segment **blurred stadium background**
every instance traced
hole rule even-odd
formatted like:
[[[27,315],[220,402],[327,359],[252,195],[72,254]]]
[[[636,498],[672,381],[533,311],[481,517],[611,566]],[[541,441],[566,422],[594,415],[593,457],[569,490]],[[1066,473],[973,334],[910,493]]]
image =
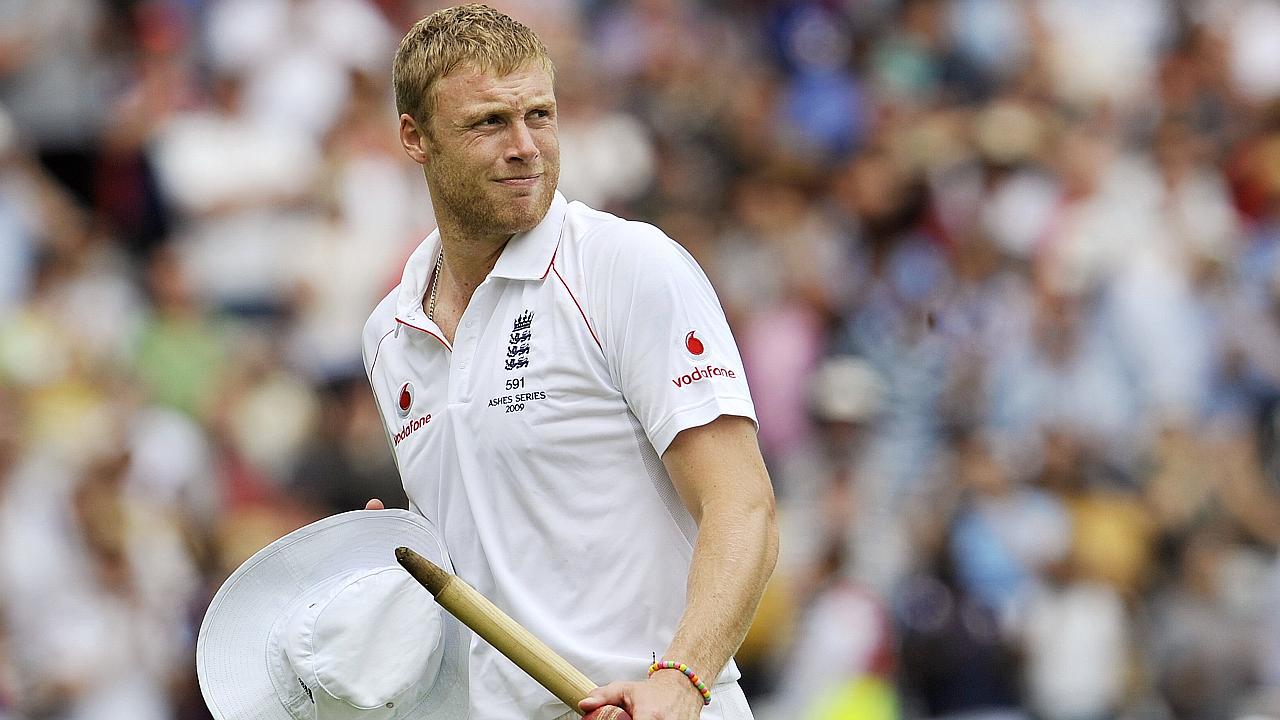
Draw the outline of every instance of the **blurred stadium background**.
[[[783,523],[783,558],[740,659],[761,720],[1262,718],[1280,715],[1280,185],[1280,4],[1272,0],[526,0],[494,4],[536,27],[559,65],[564,194],[662,227],[699,258],[719,290],[749,368]],[[366,313],[397,280],[402,259],[434,225],[421,177],[397,146],[388,64],[401,33],[438,4],[408,0],[0,0],[0,720],[205,719],[192,664],[194,637],[207,600],[232,568],[266,542],[318,516],[361,507],[370,495],[404,504],[360,366],[358,334]]]

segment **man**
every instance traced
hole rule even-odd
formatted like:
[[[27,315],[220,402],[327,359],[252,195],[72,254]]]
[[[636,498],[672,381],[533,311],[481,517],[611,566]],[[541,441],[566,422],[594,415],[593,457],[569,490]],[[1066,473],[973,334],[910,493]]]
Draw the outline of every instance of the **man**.
[[[439,227],[409,258],[401,284],[374,310],[363,335],[366,366],[412,508],[439,524],[458,574],[591,677],[616,681],[596,690],[581,707],[622,706],[637,720],[750,719],[731,656],[742,640],[777,555],[772,489],[755,440],[754,413],[740,359],[714,292],[691,257],[658,230],[568,202],[556,192],[559,167],[554,70],[543,44],[530,29],[489,7],[471,5],[441,11],[415,24],[396,53],[394,79],[403,148],[423,169]],[[470,656],[473,720],[576,717],[511,663],[477,639]],[[710,687],[711,704],[679,668],[646,673],[654,657],[686,665]]]

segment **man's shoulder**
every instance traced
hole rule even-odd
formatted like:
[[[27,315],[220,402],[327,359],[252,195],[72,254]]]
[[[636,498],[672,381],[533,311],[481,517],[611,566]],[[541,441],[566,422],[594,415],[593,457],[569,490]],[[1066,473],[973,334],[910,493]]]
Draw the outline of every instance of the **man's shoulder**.
[[[659,228],[646,222],[626,219],[607,212],[594,209],[578,201],[570,202],[566,221],[568,226],[565,238],[586,258],[609,256],[659,248],[675,247],[676,243]]]
[[[396,324],[396,305],[400,288],[398,284],[382,299],[371,313],[364,326],[362,336],[362,349],[365,361],[366,371],[371,371],[373,362],[376,357],[378,347],[388,334],[394,331]]]

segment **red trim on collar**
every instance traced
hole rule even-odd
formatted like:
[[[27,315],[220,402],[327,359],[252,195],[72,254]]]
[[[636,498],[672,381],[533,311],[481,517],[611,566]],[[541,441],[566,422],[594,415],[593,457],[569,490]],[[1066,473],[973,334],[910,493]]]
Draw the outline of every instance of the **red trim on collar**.
[[[395,320],[398,323],[427,334],[435,338],[447,349],[452,353],[452,347],[445,339],[427,329],[416,326],[397,317]]]
[[[546,270],[540,279],[545,280],[553,268],[555,260],[558,254],[558,250],[563,236],[563,227],[562,229],[561,238],[557,240],[557,244]]]

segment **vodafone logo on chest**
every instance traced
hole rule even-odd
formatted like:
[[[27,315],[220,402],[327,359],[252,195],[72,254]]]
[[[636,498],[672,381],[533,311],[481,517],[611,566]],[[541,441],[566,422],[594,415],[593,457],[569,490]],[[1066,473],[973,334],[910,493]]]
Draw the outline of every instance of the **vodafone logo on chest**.
[[[415,394],[413,385],[409,382],[404,382],[396,396],[396,413],[402,419],[407,418],[413,407]],[[402,426],[401,430],[392,437],[393,445],[397,446],[410,435],[428,424],[431,420],[431,414],[426,414],[425,416],[413,419]]]
[[[414,389],[411,383],[405,382],[401,387],[397,395],[396,407],[399,417],[404,418],[408,416],[413,404]]]
[[[717,377],[736,378],[736,373],[733,369],[715,366],[709,364],[704,366],[696,367],[689,372],[672,379],[673,384],[678,388],[686,387],[697,382]],[[684,337],[683,345],[687,353],[694,358],[700,358],[706,354],[706,346],[697,336],[697,330],[691,330]]]

